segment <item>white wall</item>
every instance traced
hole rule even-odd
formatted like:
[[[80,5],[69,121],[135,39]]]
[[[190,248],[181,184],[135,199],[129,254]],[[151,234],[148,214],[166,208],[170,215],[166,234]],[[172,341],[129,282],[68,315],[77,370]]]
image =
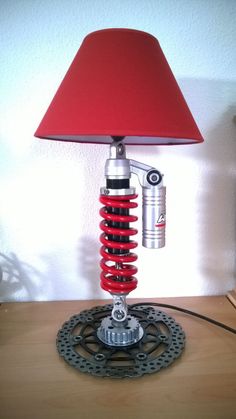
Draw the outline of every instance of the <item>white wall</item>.
[[[35,140],[33,134],[85,35],[94,30],[109,27],[131,27],[149,32],[158,38],[205,139],[203,145],[150,148],[132,147],[128,148],[128,156],[154,166],[164,172],[168,195],[168,213],[167,246],[161,250],[150,250],[138,247],[139,288],[131,295],[135,297],[221,294],[234,287],[235,268],[236,138],[236,125],[232,122],[236,111],[235,99],[236,87],[235,19],[236,2],[228,0],[155,0],[2,0],[0,4],[1,51],[0,104],[0,228],[2,279],[0,283],[1,300],[38,300],[79,299],[109,297],[99,286],[99,230],[98,201],[99,189],[103,184],[103,166],[108,154],[108,146],[72,144]]]

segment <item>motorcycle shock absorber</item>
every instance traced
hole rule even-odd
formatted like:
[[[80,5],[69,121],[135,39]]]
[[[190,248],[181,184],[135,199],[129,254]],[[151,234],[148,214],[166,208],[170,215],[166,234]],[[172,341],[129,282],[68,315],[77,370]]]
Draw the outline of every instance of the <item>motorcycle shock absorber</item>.
[[[121,346],[130,345],[142,338],[143,331],[137,320],[128,315],[126,296],[137,287],[137,280],[135,276],[137,269],[133,264],[137,259],[137,255],[133,251],[137,246],[137,242],[132,238],[138,231],[129,225],[137,220],[137,216],[129,212],[138,206],[134,199],[138,198],[134,187],[130,187],[130,178],[132,173],[137,175],[143,191],[143,204],[142,208],[143,228],[143,247],[157,248],[165,246],[165,189],[162,184],[162,174],[153,167],[126,158],[124,145],[120,139],[111,143],[110,157],[106,162],[105,171],[106,187],[101,188],[100,202],[104,205],[100,210],[100,214],[103,219],[100,224],[102,232],[100,239],[102,246],[100,252],[102,258],[100,263],[101,269],[101,287],[112,294],[113,300],[113,309],[110,317],[104,319],[98,330],[98,338],[108,345]]]

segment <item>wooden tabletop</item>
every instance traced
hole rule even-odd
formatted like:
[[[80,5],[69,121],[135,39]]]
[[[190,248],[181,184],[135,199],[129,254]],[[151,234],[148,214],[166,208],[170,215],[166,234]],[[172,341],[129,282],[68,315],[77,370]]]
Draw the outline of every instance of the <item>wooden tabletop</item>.
[[[156,373],[133,379],[116,379],[95,377],[78,372],[64,362],[57,354],[55,343],[57,330],[71,315],[104,302],[100,301],[74,301],[64,302],[3,303],[0,308],[0,419],[22,418],[27,419],[64,419],[87,418],[110,419],[133,418],[137,419],[160,418],[201,419],[236,418],[236,336],[206,322],[175,311],[167,310],[184,328],[187,338],[185,352],[171,366]],[[178,305],[202,313],[236,328],[236,311],[226,297],[192,297],[190,298],[170,298],[155,301]]]

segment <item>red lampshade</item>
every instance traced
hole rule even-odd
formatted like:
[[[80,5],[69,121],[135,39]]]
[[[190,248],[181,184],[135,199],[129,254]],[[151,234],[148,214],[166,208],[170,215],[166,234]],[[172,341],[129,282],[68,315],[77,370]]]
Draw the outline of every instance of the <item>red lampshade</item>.
[[[42,138],[92,143],[111,143],[111,136],[125,136],[125,144],[186,144],[203,142],[203,139],[168,64],[156,38],[145,32],[128,29],[107,29],[90,33],[84,40],[36,132],[35,136]]]

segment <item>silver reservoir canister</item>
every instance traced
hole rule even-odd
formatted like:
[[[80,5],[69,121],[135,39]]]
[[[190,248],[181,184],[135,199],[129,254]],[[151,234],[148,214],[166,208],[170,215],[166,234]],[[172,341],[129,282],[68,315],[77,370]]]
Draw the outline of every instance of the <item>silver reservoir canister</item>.
[[[154,186],[150,188],[142,188],[143,192],[143,199],[142,214],[143,222],[142,241],[142,245],[147,248],[151,248],[155,249],[165,247],[165,238],[166,216],[166,187],[163,186],[159,187]]]

